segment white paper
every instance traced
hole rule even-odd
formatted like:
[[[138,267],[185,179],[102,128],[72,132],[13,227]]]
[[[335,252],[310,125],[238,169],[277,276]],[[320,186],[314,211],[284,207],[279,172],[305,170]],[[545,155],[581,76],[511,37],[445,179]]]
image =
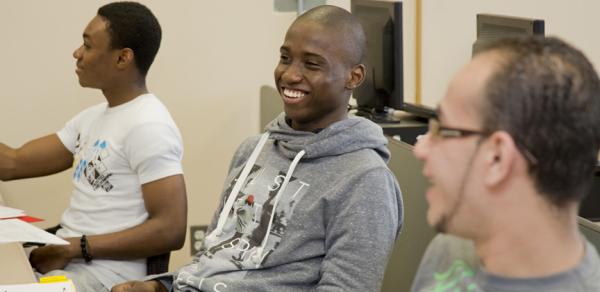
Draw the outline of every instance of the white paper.
[[[0,205],[0,219],[8,218],[12,218],[21,216],[25,216],[25,212],[22,210],[17,209],[4,206]]]
[[[26,284],[12,285],[0,285],[0,292],[75,292],[74,286],[70,280],[65,282],[43,283]]]
[[[31,242],[60,245],[68,245],[68,242],[56,236],[30,224],[18,219],[6,219],[4,220],[0,220],[0,243],[15,242]],[[1,289],[0,292],[4,292]]]

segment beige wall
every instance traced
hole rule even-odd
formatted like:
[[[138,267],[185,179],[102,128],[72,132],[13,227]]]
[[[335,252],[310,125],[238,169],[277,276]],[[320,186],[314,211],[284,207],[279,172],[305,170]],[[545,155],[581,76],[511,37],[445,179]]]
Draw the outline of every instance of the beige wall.
[[[600,19],[597,15],[600,10],[600,1],[588,0],[485,0],[419,0],[423,2],[422,56],[422,99],[424,104],[435,106],[445,93],[447,83],[455,72],[471,58],[471,47],[476,38],[476,27],[475,14],[480,13],[490,13],[544,19],[546,35],[558,36],[578,47],[590,58],[597,68],[600,64],[600,40],[596,35],[597,28],[600,27]]]
[[[156,14],[163,28],[162,46],[148,77],[149,88],[164,101],[179,126],[184,138],[184,168],[188,191],[189,213],[188,224],[208,224],[216,205],[231,156],[238,144],[246,137],[258,132],[258,101],[259,87],[264,84],[273,84],[273,70],[278,58],[278,50],[287,27],[295,17],[295,13],[273,12],[273,1],[205,1],[189,0],[167,1],[144,1]],[[74,73],[75,65],[72,52],[81,42],[81,35],[84,28],[104,1],[89,1],[71,0],[49,1],[18,0],[0,2],[0,33],[2,40],[0,51],[0,109],[0,141],[12,146],[18,146],[31,139],[54,132],[76,113],[86,107],[104,101],[103,97],[98,90],[80,88]],[[57,223],[62,210],[66,207],[71,189],[70,180],[71,170],[49,177],[11,182],[0,182],[0,190],[9,205],[25,209],[29,214],[45,218],[42,227]],[[183,249],[173,254],[171,269],[190,261],[188,238]]]
[[[260,85],[273,83],[272,73],[286,28],[295,17],[295,13],[273,12],[273,0],[248,1],[144,0],[154,12],[163,26],[163,44],[149,75],[149,86],[168,106],[184,137],[184,167],[188,190],[189,225],[208,224],[216,205],[230,157],[238,144],[246,137],[258,132],[258,95]],[[71,53],[80,44],[82,30],[104,1],[59,0],[55,1],[14,0],[0,2],[0,34],[3,38],[0,50],[0,110],[0,141],[16,147],[31,139],[55,132],[71,117],[84,107],[104,101],[100,91],[80,88],[74,73],[75,63]],[[475,13],[483,12],[546,18],[546,33],[560,35],[583,49],[596,64],[600,64],[600,55],[591,53],[600,51],[600,42],[592,36],[593,32],[583,23],[590,23],[592,27],[600,27],[600,20],[592,17],[600,8],[600,2],[589,0],[558,1],[514,0],[407,0],[404,5],[405,47],[405,94],[408,101],[414,97],[414,13],[416,1],[423,2],[423,53],[422,96],[425,104],[434,105],[443,94],[450,76],[469,59],[471,46],[475,38]],[[71,189],[70,170],[61,174],[48,177],[14,182],[0,182],[0,191],[9,205],[25,209],[29,214],[47,219],[40,226],[44,227],[58,222],[62,210],[66,207]],[[184,248],[173,255],[171,268],[177,267],[190,260],[188,239]],[[348,8],[350,0],[329,0],[330,4]]]

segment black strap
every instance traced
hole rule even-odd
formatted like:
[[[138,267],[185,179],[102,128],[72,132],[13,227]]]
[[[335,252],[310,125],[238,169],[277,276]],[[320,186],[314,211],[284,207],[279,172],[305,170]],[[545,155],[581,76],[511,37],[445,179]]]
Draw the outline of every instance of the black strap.
[[[87,239],[86,235],[82,235],[80,241],[80,245],[83,259],[84,259],[86,263],[87,263],[91,262],[93,258],[91,254],[90,254],[88,250],[89,248]]]

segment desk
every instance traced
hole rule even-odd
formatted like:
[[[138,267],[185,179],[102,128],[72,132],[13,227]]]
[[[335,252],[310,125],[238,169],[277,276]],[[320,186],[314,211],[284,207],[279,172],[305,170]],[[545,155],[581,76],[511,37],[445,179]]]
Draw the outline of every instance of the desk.
[[[35,283],[36,279],[34,275],[21,243],[14,242],[12,243],[8,243],[0,244],[0,257],[2,260],[0,264],[0,284],[22,284]]]
[[[0,244],[0,285],[33,283],[37,281],[21,243],[17,242],[13,242],[7,243]],[[1,193],[0,195],[0,205],[4,205]]]
[[[410,145],[415,145],[417,136],[422,135],[426,133],[428,129],[428,124],[426,119],[413,115],[406,113],[399,113],[398,117],[400,121],[399,123],[381,123],[379,124],[382,128],[385,135],[393,137],[397,140],[404,142]]]

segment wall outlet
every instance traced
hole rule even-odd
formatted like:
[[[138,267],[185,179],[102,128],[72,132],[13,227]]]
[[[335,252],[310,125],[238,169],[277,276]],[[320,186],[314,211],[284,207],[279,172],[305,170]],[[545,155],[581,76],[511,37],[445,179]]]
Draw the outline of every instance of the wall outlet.
[[[207,225],[194,225],[190,226],[190,238],[191,254],[192,256],[196,254],[200,249],[203,243],[204,239],[206,235],[207,227]]]

